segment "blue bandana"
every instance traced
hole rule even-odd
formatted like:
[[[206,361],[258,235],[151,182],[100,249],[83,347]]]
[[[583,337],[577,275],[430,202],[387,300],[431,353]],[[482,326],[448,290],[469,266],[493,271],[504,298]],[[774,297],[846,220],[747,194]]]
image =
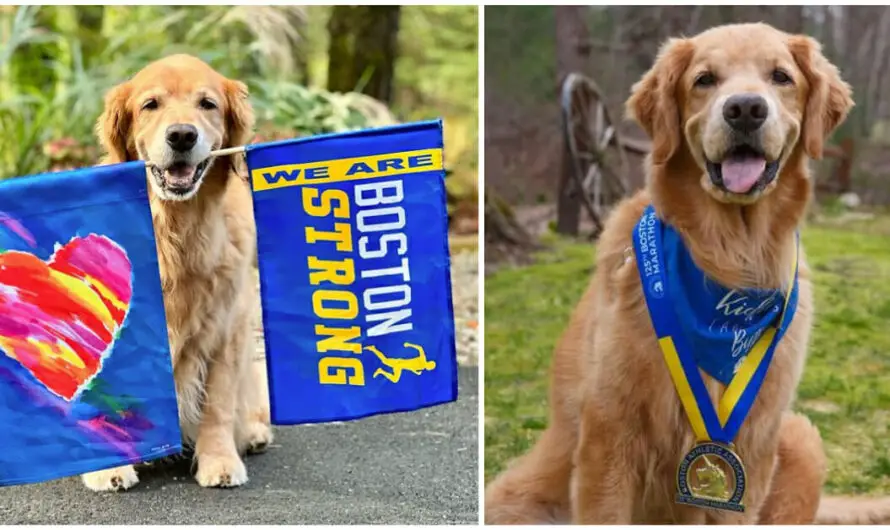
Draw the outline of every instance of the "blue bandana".
[[[785,301],[783,291],[770,289],[729,289],[705,275],[695,263],[678,233],[669,224],[663,224],[662,247],[669,290],[682,331],[686,336],[696,363],[705,372],[725,385],[729,384],[742,362],[768,326],[776,324],[781,315]],[[796,310],[798,290],[794,289],[789,302],[787,318],[789,322]],[[786,329],[780,326],[777,341]]]
[[[673,306],[680,329],[687,341],[696,365],[723,384],[728,385],[753,346],[770,325],[778,325],[776,342],[782,337],[795,312],[798,298],[797,289],[792,289],[783,322],[787,325],[778,326],[785,301],[784,291],[768,289],[729,289],[706,275],[695,263],[677,231],[669,225],[657,219],[653,206],[648,206],[641,219],[640,224],[648,223],[661,232],[661,244],[648,249],[656,261],[664,264],[665,289]]]
[[[676,389],[698,440],[713,440],[723,443],[731,443],[753,403],[766,374],[776,347],[793,319],[798,299],[797,248],[793,262],[792,281],[788,295],[778,290],[735,290],[726,288],[704,274],[695,264],[676,231],[659,219],[651,205],[644,212],[633,233],[634,250],[643,290],[652,324]],[[697,367],[726,385],[717,407],[712,404],[706,387]]]

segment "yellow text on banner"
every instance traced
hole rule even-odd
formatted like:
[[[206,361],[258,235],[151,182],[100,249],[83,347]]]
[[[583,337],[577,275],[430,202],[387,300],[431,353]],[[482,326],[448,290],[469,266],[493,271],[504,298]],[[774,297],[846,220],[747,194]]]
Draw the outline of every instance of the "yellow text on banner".
[[[436,148],[352,158],[338,159],[299,164],[273,166],[251,170],[253,191],[262,191],[285,187],[307,185],[317,185],[344,181],[359,180],[438,170],[443,168],[442,148]]]

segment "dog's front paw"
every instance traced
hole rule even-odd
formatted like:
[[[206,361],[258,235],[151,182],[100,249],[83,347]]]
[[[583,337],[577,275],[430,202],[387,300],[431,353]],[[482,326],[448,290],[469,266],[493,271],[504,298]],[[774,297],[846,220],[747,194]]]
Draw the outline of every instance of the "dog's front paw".
[[[134,468],[130,465],[122,466],[84,474],[80,477],[88,489],[99,492],[104,491],[120,491],[128,489],[134,486],[138,483],[138,477]]]
[[[196,475],[197,482],[203,487],[219,487],[226,488],[239,486],[247,482],[248,478],[245,465],[239,457],[235,454],[230,456],[210,455],[198,455],[198,469]]]
[[[266,424],[258,422],[254,422],[248,425],[246,434],[247,452],[253,454],[264,453],[273,440],[273,435],[270,426]]]

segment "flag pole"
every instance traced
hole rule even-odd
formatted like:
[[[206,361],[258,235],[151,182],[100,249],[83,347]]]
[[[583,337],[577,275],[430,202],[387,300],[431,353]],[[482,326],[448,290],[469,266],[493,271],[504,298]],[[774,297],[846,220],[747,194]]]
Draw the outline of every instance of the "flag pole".
[[[238,146],[211,151],[210,154],[214,156],[223,156],[245,152],[247,146]]]
[[[246,152],[246,145],[241,145],[243,146],[238,146],[211,151],[209,155],[218,157],[220,156],[224,156]],[[146,161],[146,166],[154,166],[155,164],[150,161]]]

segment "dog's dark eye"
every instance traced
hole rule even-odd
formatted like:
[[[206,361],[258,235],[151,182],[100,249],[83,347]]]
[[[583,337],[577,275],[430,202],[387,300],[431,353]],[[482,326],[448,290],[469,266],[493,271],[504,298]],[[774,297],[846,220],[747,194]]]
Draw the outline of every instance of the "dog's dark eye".
[[[781,69],[776,68],[771,74],[771,79],[773,83],[780,85],[788,85],[793,84],[793,80],[788,73]]]
[[[715,75],[710,72],[703,72],[696,77],[694,83],[695,87],[703,88],[715,86],[717,83],[717,79]]]
[[[154,110],[158,108],[158,103],[157,99],[153,98],[146,100],[142,105],[142,110]]]
[[[203,98],[199,103],[199,105],[202,109],[207,110],[212,110],[217,108],[218,107],[216,103],[212,100],[208,98]]]

